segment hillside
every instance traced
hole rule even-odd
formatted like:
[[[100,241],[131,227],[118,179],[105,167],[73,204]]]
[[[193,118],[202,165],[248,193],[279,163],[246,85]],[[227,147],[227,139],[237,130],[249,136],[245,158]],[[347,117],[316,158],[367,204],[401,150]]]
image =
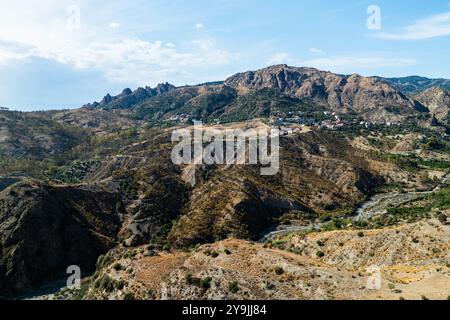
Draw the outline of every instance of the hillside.
[[[357,75],[345,76],[310,68],[298,68],[281,65],[259,70],[241,73],[231,77],[224,82],[228,85],[234,87],[243,87],[253,89],[274,88],[290,96],[312,99],[317,104],[322,105],[330,110],[342,113],[351,112],[371,121],[397,121],[408,114],[427,112],[426,108],[419,103],[408,98],[402,93],[385,82],[374,78],[368,78]]]
[[[65,274],[68,265],[78,265],[85,271],[93,270],[98,256],[115,246],[120,223],[119,215],[115,208],[116,203],[120,200],[117,193],[112,192],[98,186],[59,187],[51,186],[35,181],[24,181],[0,192],[0,296],[6,296],[15,295],[23,293],[58,277]]]
[[[333,261],[346,258],[343,253],[328,261],[332,251],[320,250],[328,256],[319,260],[314,257],[314,242],[329,234],[327,228],[306,245],[301,243],[304,253],[297,256],[285,250],[297,249],[301,244],[289,242],[312,225],[336,229],[336,240],[360,231],[380,228],[381,237],[391,239],[387,249],[397,250],[395,244],[404,242],[388,228],[398,227],[399,235],[415,232],[403,223],[416,227],[418,222],[438,218],[440,211],[448,208],[447,179],[450,162],[450,143],[442,124],[429,125],[433,117],[442,122],[447,102],[445,92],[440,89],[431,89],[416,96],[422,104],[408,97],[384,81],[355,75],[345,76],[309,68],[297,68],[281,65],[235,75],[225,81],[176,88],[167,84],[151,89],[125,90],[119,97],[108,96],[101,102],[78,109],[28,113],[0,111],[0,295],[9,297],[25,293],[63,274],[69,264],[79,264],[86,273],[97,270],[95,277],[111,271],[103,268],[109,266],[100,255],[105,254],[125,264],[122,258],[151,245],[148,263],[160,265],[160,275],[150,271],[149,279],[156,298],[225,298],[355,298],[369,297],[369,292],[358,292],[352,268],[362,268],[357,258],[333,266]],[[203,119],[205,129],[240,129],[280,127],[280,170],[276,176],[260,176],[260,166],[176,165],[171,160],[173,130],[183,128],[192,130],[192,119]],[[367,221],[362,225],[351,223],[358,209],[375,194],[392,193],[409,201],[392,202],[382,220]],[[275,281],[279,291],[261,289],[261,277],[271,279],[270,260],[292,269],[296,279],[313,277],[322,272],[337,278],[330,283],[325,278],[308,281],[291,290],[290,277]],[[223,251],[229,244],[245,264],[233,274],[202,255],[204,250]],[[117,283],[107,278],[99,286],[113,288],[106,294],[90,287],[87,298],[123,297]],[[224,281],[211,285],[212,291],[198,289],[199,277],[218,277],[216,272],[224,272]],[[167,277],[173,272],[179,275],[170,279],[176,289],[169,296],[152,277]],[[425,193],[430,195],[420,207],[408,208],[410,196]],[[248,241],[259,241],[277,230],[281,239],[270,239],[265,248]],[[375,249],[383,240],[376,236],[374,242],[365,242],[381,260],[384,253]],[[235,280],[243,290],[230,296],[227,285]],[[406,254],[391,263],[403,265],[415,258]],[[425,259],[421,248],[419,262],[428,268],[433,262]],[[191,266],[192,277],[188,284],[182,271]],[[245,256],[255,248],[255,259],[245,260]],[[244,275],[254,273],[256,277],[240,283]],[[237,263],[231,254],[224,263]],[[142,299],[144,291],[132,293]],[[338,269],[348,264],[349,271]],[[204,268],[195,264],[204,260]],[[268,270],[258,271],[261,264]],[[135,284],[142,288],[139,278]],[[442,240],[448,235],[444,229]],[[319,290],[305,290],[310,286]],[[434,297],[443,297],[441,291]],[[293,248],[281,246],[287,243]]]
[[[450,270],[446,261],[450,236],[450,226],[444,226],[436,219],[410,225],[373,231],[363,231],[364,236],[357,236],[362,231],[342,231],[315,233],[304,236],[295,236],[283,245],[286,251],[240,240],[231,239],[200,247],[190,252],[158,252],[149,247],[124,250],[115,249],[99,260],[101,266],[96,275],[85,282],[81,295],[85,299],[221,299],[244,300],[267,299],[323,300],[408,299],[446,299],[450,285]],[[370,266],[379,265],[381,273],[381,290],[371,290],[366,287],[371,274]],[[323,257],[316,255],[319,251],[324,253]]]
[[[430,89],[434,87],[438,87],[446,90],[450,90],[450,80],[446,79],[432,79],[424,77],[416,76],[408,76],[410,77],[390,78],[380,78],[389,83],[400,90],[408,94],[416,94],[422,91]]]
[[[421,103],[429,108],[430,112],[436,119],[442,123],[449,125],[450,123],[450,91],[443,89],[439,87],[433,87],[416,95],[415,99],[421,102]]]

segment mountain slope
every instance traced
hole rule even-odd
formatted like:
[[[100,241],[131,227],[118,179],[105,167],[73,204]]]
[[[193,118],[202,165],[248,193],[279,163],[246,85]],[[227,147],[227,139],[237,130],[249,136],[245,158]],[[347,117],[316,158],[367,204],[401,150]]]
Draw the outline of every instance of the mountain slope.
[[[229,299],[240,300],[267,299],[284,300],[289,299],[302,300],[393,299],[419,300],[424,298],[446,300],[450,281],[446,258],[450,236],[450,226],[441,224],[435,219],[397,227],[374,230],[360,230],[338,231],[293,235],[278,242],[277,246],[257,244],[235,239],[230,239],[202,246],[190,252],[158,252],[150,248],[126,249],[134,258],[118,249],[109,252],[102,260],[117,261],[122,267],[122,271],[115,270],[112,263],[104,264],[96,274],[85,283],[84,299],[124,299],[132,297],[136,299],[193,299],[206,300]],[[374,267],[380,267],[382,280],[380,289],[374,290],[367,288]],[[110,290],[100,284],[106,279],[122,285],[123,290]],[[364,237],[358,236],[363,231]]]
[[[419,103],[407,97],[401,92],[385,82],[375,78],[368,78],[357,75],[346,76],[334,74],[330,72],[322,71],[312,68],[299,68],[280,65],[258,70],[241,73],[233,76],[226,80],[225,84],[235,88],[245,87],[251,89],[274,88],[287,95],[299,98],[310,98],[316,103],[337,112],[347,113],[352,112],[372,121],[397,121],[411,114],[417,114],[421,112],[427,112],[426,108]]]
[[[416,94],[422,91],[427,90],[433,87],[438,87],[446,90],[450,90],[450,79],[432,79],[424,77],[416,76],[407,76],[409,77],[391,78],[386,78],[376,77],[383,80],[389,83],[393,86],[407,94]]]
[[[439,87],[433,87],[420,93],[415,96],[415,99],[421,102],[421,103],[429,108],[431,114],[438,120],[443,123],[450,125],[450,91],[443,89]]]
[[[81,186],[77,187],[51,186],[35,181],[24,181],[9,188],[0,193],[0,296],[13,295],[34,289],[45,281],[53,280],[58,276],[65,273],[69,265],[78,265],[83,272],[93,271],[98,256],[117,245],[116,238],[119,230],[120,220],[115,207],[119,199],[118,195],[102,188],[97,186]]]

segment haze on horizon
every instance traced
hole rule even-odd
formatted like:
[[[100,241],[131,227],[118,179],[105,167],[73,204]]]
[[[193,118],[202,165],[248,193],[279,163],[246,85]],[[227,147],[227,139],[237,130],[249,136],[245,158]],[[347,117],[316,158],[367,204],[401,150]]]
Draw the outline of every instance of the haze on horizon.
[[[380,0],[375,3],[380,11],[379,27],[371,28],[366,24],[373,15],[373,1],[362,0],[357,3],[337,3],[333,1],[286,0],[282,2],[272,0],[261,3],[256,0],[216,0],[212,3],[205,0],[173,1],[153,0],[110,1],[100,0],[42,0],[37,7],[35,0],[19,0],[0,3],[0,106],[23,111],[79,107],[86,103],[101,99],[106,93],[116,94],[126,87],[153,86],[161,82],[169,82],[177,86],[222,80],[235,73],[283,63],[295,66],[308,66],[344,74],[359,73],[367,76],[374,75],[390,77],[417,75],[433,78],[450,78],[448,59],[450,55],[450,6],[448,2],[396,1]]]

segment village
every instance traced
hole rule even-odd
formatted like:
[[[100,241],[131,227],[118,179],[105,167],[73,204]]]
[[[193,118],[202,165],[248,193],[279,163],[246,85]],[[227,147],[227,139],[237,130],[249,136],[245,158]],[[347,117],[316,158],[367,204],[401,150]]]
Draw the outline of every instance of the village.
[[[287,117],[272,117],[270,120],[270,124],[273,129],[279,129],[282,135],[289,135],[301,131],[297,126],[306,127],[306,126],[329,130],[340,130],[349,127],[359,127],[368,128],[379,125],[388,127],[401,125],[400,123],[392,122],[382,122],[384,123],[364,121],[360,119],[353,118],[349,119],[348,115],[344,120],[343,116],[335,112],[327,111],[306,116],[302,115],[296,115],[292,112],[289,112]]]

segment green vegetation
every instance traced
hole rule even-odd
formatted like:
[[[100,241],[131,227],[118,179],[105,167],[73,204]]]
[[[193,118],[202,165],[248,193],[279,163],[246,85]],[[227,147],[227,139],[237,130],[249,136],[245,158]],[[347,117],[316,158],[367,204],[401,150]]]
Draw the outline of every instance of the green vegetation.
[[[200,283],[201,287],[206,290],[210,288],[211,286],[212,277],[209,277],[202,279]]]
[[[124,270],[123,266],[119,263],[115,263],[113,266],[113,268],[115,271],[119,271]]]
[[[398,207],[389,208],[386,215],[379,216],[372,218],[369,222],[369,226],[375,228],[379,228],[396,224],[403,221],[410,223],[415,222],[419,220],[431,218],[434,211],[436,216],[441,222],[445,223],[447,219],[446,215],[442,214],[442,212],[435,210],[445,210],[450,208],[450,187],[447,186],[442,189],[429,195],[425,196],[422,198],[402,205]]]
[[[203,279],[194,277],[193,276],[191,273],[189,273],[185,275],[186,283],[189,285],[193,285],[201,288],[205,290],[207,290],[211,287],[212,277],[207,277]]]
[[[240,290],[237,282],[235,281],[231,282],[230,282],[228,286],[229,291],[234,294],[235,293],[236,293]]]
[[[96,280],[94,284],[95,288],[97,288],[101,290],[105,290],[107,292],[113,292],[117,290],[121,290],[125,287],[126,283],[126,282],[122,280],[118,281],[113,279],[107,275],[105,275],[99,279]]]

